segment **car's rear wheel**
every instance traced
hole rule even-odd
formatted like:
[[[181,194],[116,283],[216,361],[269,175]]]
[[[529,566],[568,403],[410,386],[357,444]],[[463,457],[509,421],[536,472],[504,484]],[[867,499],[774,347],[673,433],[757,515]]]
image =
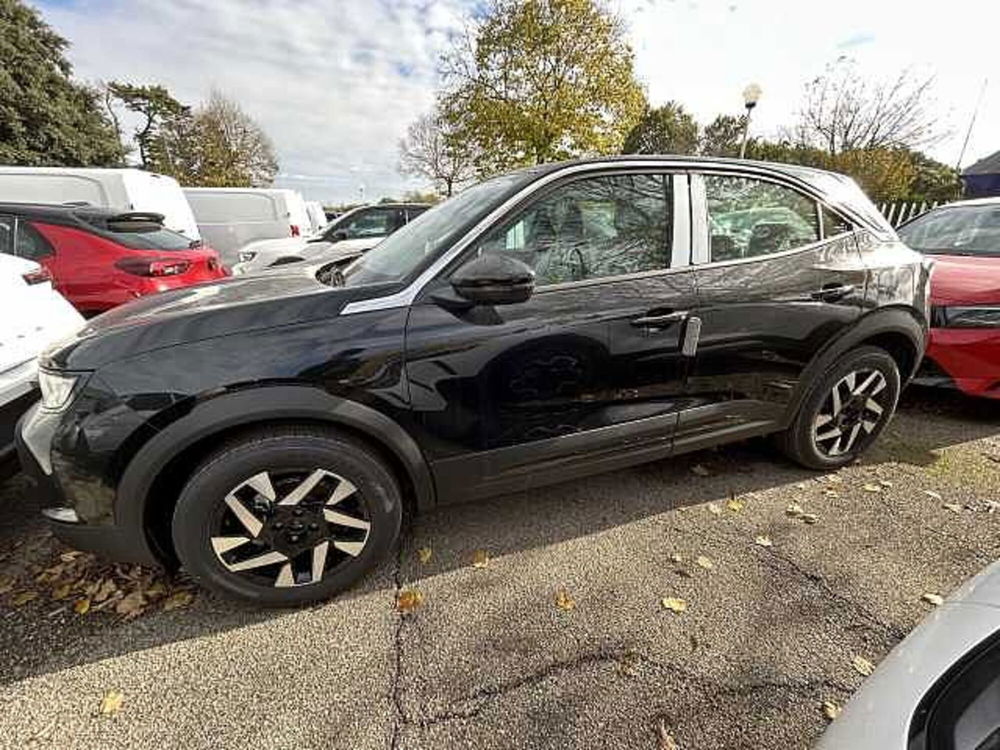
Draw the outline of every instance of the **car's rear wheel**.
[[[847,353],[830,368],[803,402],[792,424],[780,437],[782,448],[795,461],[809,468],[820,469],[833,469],[850,463],[867,450],[884,428],[894,412],[900,391],[900,376],[895,360],[883,349],[867,345]]]
[[[172,521],[173,542],[181,564],[199,583],[217,592],[269,606],[295,605],[324,599],[351,585],[389,553],[400,529],[402,506],[399,487],[391,471],[367,445],[339,433],[315,428],[275,428],[247,435],[223,446],[199,466],[181,492]]]

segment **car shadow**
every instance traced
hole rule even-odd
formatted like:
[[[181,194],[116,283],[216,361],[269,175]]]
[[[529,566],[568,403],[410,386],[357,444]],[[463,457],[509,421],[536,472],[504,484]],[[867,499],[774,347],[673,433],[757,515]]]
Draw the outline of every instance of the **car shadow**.
[[[342,609],[357,597],[386,594],[387,607],[400,579],[409,584],[471,564],[474,551],[484,549],[494,558],[592,535],[672,510],[814,479],[818,473],[802,469],[782,458],[767,439],[759,439],[663,460],[608,474],[468,504],[445,507],[421,515],[405,528],[398,558],[384,562],[351,591],[313,609]],[[171,611],[154,608],[130,622],[106,612],[77,615],[68,604],[51,600],[43,590],[37,600],[16,607],[11,604],[16,588],[0,598],[0,685],[186,639],[198,638],[287,616],[295,610],[265,610],[199,592],[191,605]],[[892,462],[928,467],[947,459],[947,449],[965,442],[1000,435],[1000,401],[973,399],[943,390],[912,388],[905,393],[896,419],[862,463],[873,465]],[[0,576],[29,575],[58,559],[67,549],[53,539],[40,520],[38,503],[22,475],[0,484]],[[431,534],[435,544],[433,561],[427,565],[414,565],[417,550]],[[994,459],[1000,461],[1000,441]]]

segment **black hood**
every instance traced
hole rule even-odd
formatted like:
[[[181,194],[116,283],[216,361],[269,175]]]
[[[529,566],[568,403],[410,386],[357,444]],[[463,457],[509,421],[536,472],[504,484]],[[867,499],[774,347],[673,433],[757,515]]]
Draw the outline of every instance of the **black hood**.
[[[94,318],[72,338],[59,342],[42,355],[42,366],[58,369],[91,370],[112,362],[156,349],[232,334],[334,318],[349,301],[385,294],[383,287],[334,288],[320,283],[312,274],[289,270],[288,272],[241,276],[166,292],[139,299]]]

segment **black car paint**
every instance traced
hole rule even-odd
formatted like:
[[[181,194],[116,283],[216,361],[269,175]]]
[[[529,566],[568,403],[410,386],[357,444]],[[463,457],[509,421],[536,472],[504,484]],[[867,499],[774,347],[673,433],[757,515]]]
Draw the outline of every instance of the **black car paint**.
[[[137,301],[91,322],[77,340],[44,358],[43,367],[85,373],[71,406],[58,416],[34,408],[22,428],[39,442],[51,442],[54,494],[77,512],[80,524],[58,524],[60,532],[83,547],[113,548],[115,556],[143,561],[170,561],[169,543],[149,528],[170,501],[156,490],[191,469],[224,434],[256,423],[303,419],[339,425],[378,445],[397,468],[421,507],[524,488],[628,465],[730,439],[780,430],[788,424],[811,381],[843,351],[873,337],[891,337],[898,347],[912,346],[912,365],[923,351],[926,274],[909,252],[867,229],[785,254],[541,288],[524,304],[461,309],[437,304],[432,296],[447,283],[443,276],[425,287],[413,304],[342,315],[345,304],[390,294],[407,284],[330,289],[300,270],[234,278]],[[696,312],[704,323],[697,358],[682,355],[685,320],[654,327],[635,326],[632,319],[666,311]],[[34,463],[23,436],[18,439],[29,465]],[[526,183],[546,173],[535,168]]]

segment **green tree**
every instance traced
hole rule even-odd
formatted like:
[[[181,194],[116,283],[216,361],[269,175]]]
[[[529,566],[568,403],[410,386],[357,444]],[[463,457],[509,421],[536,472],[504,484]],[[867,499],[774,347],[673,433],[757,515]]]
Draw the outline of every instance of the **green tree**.
[[[746,120],[746,116],[719,115],[708,125],[702,131],[700,143],[700,152],[706,156],[729,157],[738,156],[744,127]]]
[[[908,198],[912,200],[933,202],[934,201],[951,201],[959,198],[962,192],[959,171],[948,165],[937,161],[918,151],[913,150],[909,152],[910,159],[915,171],[915,177],[910,189]]]
[[[623,148],[623,153],[656,154],[696,154],[699,147],[699,135],[697,123],[691,115],[686,112],[681,104],[672,101],[662,106],[647,109],[640,120],[627,135]]]
[[[633,53],[627,42],[623,22],[596,0],[490,0],[475,27],[459,40],[444,58],[441,71],[445,87],[440,98],[441,111],[458,138],[469,143],[477,155],[478,173],[487,174],[523,165],[563,159],[581,155],[619,152],[626,136],[640,118],[645,106],[645,94],[634,74]]]
[[[141,167],[156,170],[159,165],[155,163],[164,155],[157,153],[156,143],[161,129],[165,124],[179,118],[188,117],[190,108],[180,103],[161,85],[136,85],[122,82],[112,81],[105,85],[109,94],[127,109],[138,114],[141,119],[133,134],[139,153]],[[113,117],[117,128],[118,117]]]
[[[19,0],[0,0],[0,163],[35,166],[118,166],[124,158],[124,152],[113,128],[102,113],[98,91],[71,80],[71,67],[64,54],[68,42],[52,30],[36,11]]]

